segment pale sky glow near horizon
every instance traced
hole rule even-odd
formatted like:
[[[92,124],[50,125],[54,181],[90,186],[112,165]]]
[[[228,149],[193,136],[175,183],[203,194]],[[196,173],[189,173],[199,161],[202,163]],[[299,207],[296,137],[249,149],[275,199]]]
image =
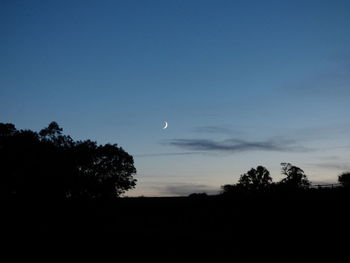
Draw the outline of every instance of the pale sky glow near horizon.
[[[313,183],[336,182],[340,173],[350,170],[350,1],[333,0],[325,1],[193,1],[0,1],[0,122],[13,123],[19,129],[40,130],[54,120],[76,140],[90,139],[101,143],[116,143],[134,156],[138,182],[134,190],[127,192],[125,196],[162,196],[185,195],[195,192],[218,193],[221,185],[235,183],[241,174],[261,164],[269,170],[274,181],[280,180],[280,162],[289,162],[302,168]],[[168,129],[163,129],[164,121],[168,122]]]

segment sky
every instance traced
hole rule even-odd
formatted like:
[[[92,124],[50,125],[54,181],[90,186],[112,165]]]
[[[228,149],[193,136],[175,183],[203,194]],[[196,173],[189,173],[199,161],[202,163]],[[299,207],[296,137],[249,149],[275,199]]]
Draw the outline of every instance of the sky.
[[[221,185],[236,183],[241,175],[253,167],[263,165],[269,170],[274,181],[281,180],[280,162],[288,162],[302,168],[313,183],[335,183],[339,174],[350,169],[350,109],[350,0],[269,1],[180,0],[168,1],[35,1],[0,0],[0,122],[13,123],[19,129],[40,130],[54,120],[76,140],[92,139],[100,144],[116,143],[134,157],[138,183],[135,189],[128,192],[125,196],[166,196],[187,195],[195,192],[218,193]],[[162,129],[165,120],[169,125],[167,129]]]

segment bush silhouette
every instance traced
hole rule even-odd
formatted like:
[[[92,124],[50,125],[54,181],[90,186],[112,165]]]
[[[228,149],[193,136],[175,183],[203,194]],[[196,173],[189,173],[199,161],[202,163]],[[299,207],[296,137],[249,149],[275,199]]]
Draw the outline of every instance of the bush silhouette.
[[[345,172],[341,174],[338,177],[338,182],[342,184],[343,187],[350,188],[350,172]]]
[[[75,141],[69,136],[63,135],[62,130],[55,121],[38,133],[28,130],[17,130],[13,124],[0,124],[0,166],[2,194],[7,197],[32,198],[64,199],[77,197],[92,198],[119,196],[126,191],[136,186],[136,180],[132,177],[136,172],[133,161],[133,157],[115,144],[98,145],[90,140],[82,141]]]

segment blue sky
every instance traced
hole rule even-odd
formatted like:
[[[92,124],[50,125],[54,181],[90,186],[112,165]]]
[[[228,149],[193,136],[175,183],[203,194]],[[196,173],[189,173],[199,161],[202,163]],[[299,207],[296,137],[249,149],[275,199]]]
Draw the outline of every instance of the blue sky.
[[[266,165],[275,181],[281,179],[279,162],[289,162],[302,167],[312,182],[334,182],[339,173],[350,169],[350,119],[349,110],[350,88],[350,1],[193,1],[0,1],[0,122],[12,122],[19,128],[39,130],[55,119],[74,139],[92,139],[100,143],[117,143],[134,156],[137,171],[138,186],[127,195],[176,195],[206,191],[210,193],[218,191],[221,185],[236,182],[241,174],[258,165]],[[169,129],[162,130],[163,120],[169,122]]]

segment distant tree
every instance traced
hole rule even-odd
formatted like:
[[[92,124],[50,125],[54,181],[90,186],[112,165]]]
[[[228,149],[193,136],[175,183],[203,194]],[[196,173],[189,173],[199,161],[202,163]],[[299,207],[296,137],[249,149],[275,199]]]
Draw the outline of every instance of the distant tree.
[[[222,191],[220,192],[223,194],[229,194],[234,192],[236,188],[236,185],[226,184],[227,185],[222,185],[221,188]]]
[[[239,180],[237,185],[238,187],[242,187],[248,190],[254,190],[252,191],[266,189],[272,182],[272,178],[270,177],[270,173],[266,168],[262,166],[259,166],[255,169],[253,168],[246,173],[242,175],[241,176]]]
[[[338,182],[342,184],[343,187],[350,188],[350,172],[345,172],[341,174],[338,177]]]
[[[98,145],[90,140],[75,142],[71,137],[62,134],[63,130],[55,121],[38,133],[27,130],[17,130],[13,124],[6,124],[0,123],[0,177],[1,193],[7,196],[14,196],[26,198],[34,197],[43,198],[56,198],[79,197],[95,198],[102,197],[113,197],[121,195],[126,191],[135,187],[137,181],[132,177],[136,172],[134,165],[133,157],[115,144]]]
[[[16,131],[16,129],[14,125],[9,123],[0,123],[0,138],[3,138],[7,136],[12,136]]]
[[[281,173],[286,176],[286,178],[282,179],[280,183],[281,184],[288,187],[289,188],[300,189],[307,188],[311,185],[307,177],[302,169],[289,163],[281,163],[282,168],[281,169]]]

